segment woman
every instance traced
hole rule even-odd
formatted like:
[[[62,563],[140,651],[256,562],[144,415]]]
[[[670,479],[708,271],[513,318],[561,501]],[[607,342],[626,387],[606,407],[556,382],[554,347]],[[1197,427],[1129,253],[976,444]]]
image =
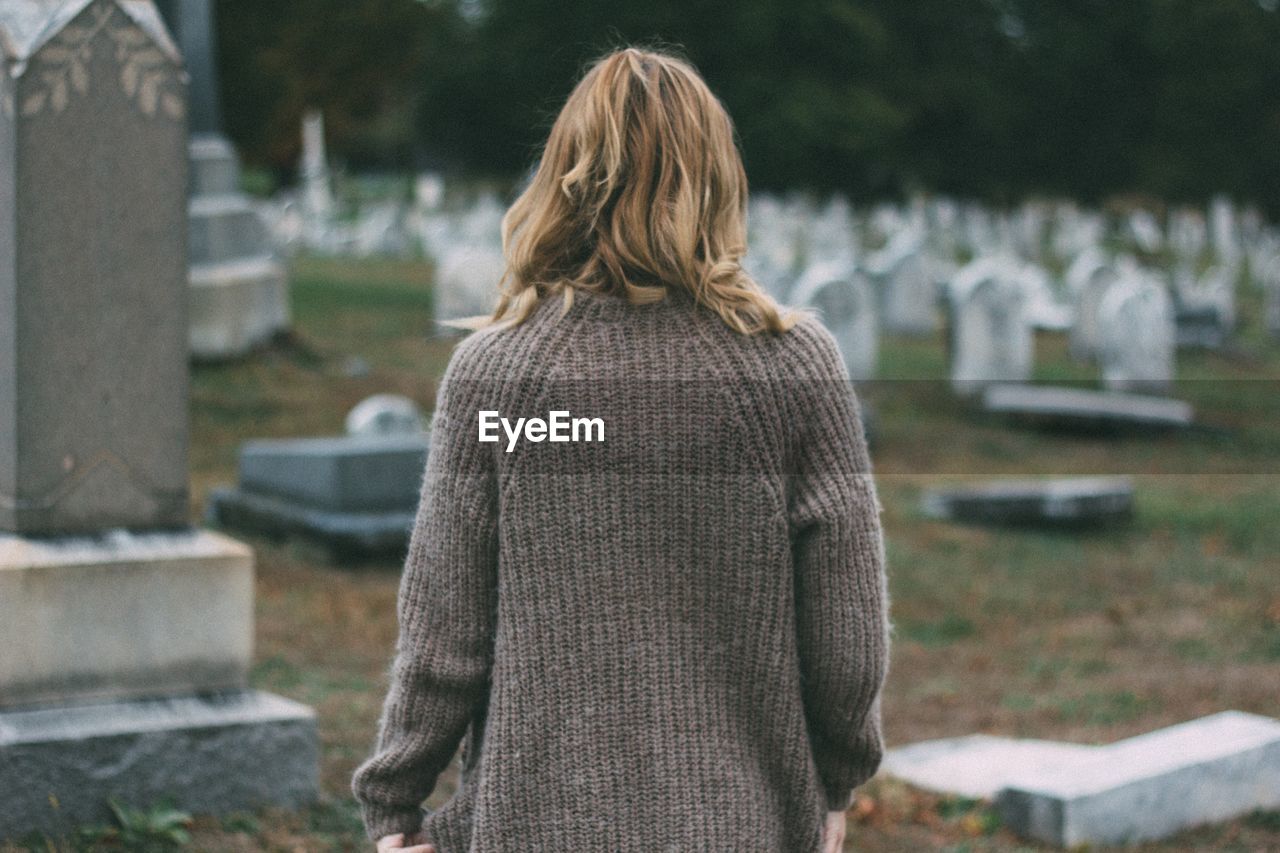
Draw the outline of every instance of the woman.
[[[854,790],[874,773],[881,759],[880,692],[886,674],[889,627],[879,507],[856,403],[834,338],[808,315],[785,313],[744,273],[746,181],[729,117],[694,69],[662,53],[626,48],[598,60],[575,88],[554,125],[536,174],[503,220],[507,270],[494,316],[456,348],[439,389],[422,497],[399,590],[399,641],[374,753],[352,778],[368,833],[384,851],[837,851]],[[419,807],[462,741],[461,787],[442,808],[427,814]]]

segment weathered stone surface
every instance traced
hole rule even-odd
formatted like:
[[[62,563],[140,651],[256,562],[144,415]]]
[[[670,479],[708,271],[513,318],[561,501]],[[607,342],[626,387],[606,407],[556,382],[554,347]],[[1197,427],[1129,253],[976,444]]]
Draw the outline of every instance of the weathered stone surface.
[[[1099,308],[1099,357],[1105,386],[1111,390],[1165,392],[1173,384],[1176,338],[1173,304],[1164,284],[1152,273],[1141,271],[1120,278],[1104,297]]]
[[[231,488],[214,488],[208,496],[208,520],[211,524],[277,538],[295,537],[319,547],[330,559],[338,562],[368,558],[400,559],[405,553],[415,518],[415,509],[371,512],[347,512],[319,509],[284,499]]]
[[[190,202],[190,260],[193,265],[212,264],[271,254],[268,233],[247,196],[235,194],[195,196]]]
[[[30,534],[184,524],[187,512],[186,232],[186,90],[182,62],[150,3],[78,0],[64,3],[0,4],[1,98],[14,107],[0,112],[0,354],[0,529]],[[124,70],[148,62],[146,86]]]
[[[1044,426],[1071,429],[1175,429],[1190,427],[1193,421],[1193,408],[1184,401],[1152,396],[1073,388],[1015,384],[988,387],[983,396],[983,407],[985,411]]]
[[[450,247],[444,252],[439,262],[434,294],[435,302],[435,319],[438,324],[486,314],[492,311],[498,299],[498,286],[505,270],[506,262],[500,246],[473,245],[469,243]]]
[[[978,734],[918,742],[886,751],[882,772],[925,790],[977,799],[994,799],[1017,775],[1031,771],[1058,772],[1065,768],[1092,758],[1099,747],[1041,740],[1017,739]]]
[[[1098,749],[1088,760],[1026,768],[1009,781],[996,800],[1005,824],[1021,835],[1058,845],[1119,844],[1164,838],[1190,826],[1227,820],[1257,809],[1280,809],[1280,720],[1234,711],[1227,711],[1121,741]]]
[[[301,704],[259,691],[239,690],[207,694],[0,712],[0,839],[17,839],[33,831],[55,836],[81,825],[113,823],[108,797],[137,808],[148,808],[169,797],[177,808],[195,814],[220,814],[272,805],[299,808],[318,797],[318,742],[315,712]]]
[[[290,325],[287,272],[282,264],[269,254],[214,264],[195,264],[190,269],[190,309],[189,342],[191,356],[200,361],[215,361],[247,353]]]
[[[815,308],[836,339],[850,377],[856,381],[875,377],[878,348],[878,326],[874,290],[864,275],[851,267],[838,264],[824,264],[809,268],[795,285],[792,294],[793,302]]]
[[[239,161],[234,149],[227,139],[219,135],[192,135],[189,141],[189,154],[191,163],[190,192],[191,196],[216,196],[239,192]]]
[[[239,466],[239,486],[242,491],[280,498],[306,507],[339,512],[366,512],[413,510],[419,499],[428,443],[425,435],[396,435],[379,437],[333,437],[250,441],[241,446]]]
[[[1082,360],[1091,359],[1095,356],[1098,345],[1098,314],[1101,303],[1107,291],[1117,278],[1117,273],[1100,249],[1092,249],[1084,252],[1074,260],[1065,275],[1067,287],[1074,305],[1074,319],[1069,335],[1069,348],[1073,357]]]
[[[924,335],[933,333],[937,327],[937,286],[923,244],[923,235],[914,229],[904,229],[879,253],[868,261],[868,270],[878,284],[881,321],[885,329],[899,334]]]
[[[1215,306],[1206,304],[1179,304],[1175,310],[1176,328],[1176,343],[1178,348],[1218,350],[1222,348],[1228,339],[1228,332],[1222,322],[1219,311]]]
[[[419,436],[425,431],[426,421],[421,411],[413,400],[401,395],[389,394],[376,394],[364,399],[349,411],[344,423],[347,434],[351,436],[371,438],[399,435]]]
[[[119,530],[101,535],[34,539],[0,534],[0,706],[90,698],[150,695],[155,693],[244,686],[251,661],[253,628],[253,555],[249,548],[215,532],[195,531],[135,534]]]
[[[1228,820],[1256,809],[1280,808],[1280,720],[1236,711],[1226,711],[1110,744],[1097,746],[977,735],[920,742],[887,751],[883,771],[928,791],[994,800],[1006,826],[1023,836],[1057,845],[1116,844],[1163,838],[1195,825]]]
[[[1106,524],[1130,518],[1133,510],[1133,486],[1131,480],[1121,477],[1079,477],[1047,480],[1004,480],[956,488],[928,490],[922,500],[922,510],[931,517],[971,523],[991,524],[1061,526],[1077,526]]]
[[[1026,300],[1016,267],[1009,259],[997,256],[976,259],[960,270],[952,280],[948,289],[950,369],[952,389],[962,396],[974,396],[993,381],[1026,381],[1031,375],[1034,357],[1033,329],[1026,315]]]

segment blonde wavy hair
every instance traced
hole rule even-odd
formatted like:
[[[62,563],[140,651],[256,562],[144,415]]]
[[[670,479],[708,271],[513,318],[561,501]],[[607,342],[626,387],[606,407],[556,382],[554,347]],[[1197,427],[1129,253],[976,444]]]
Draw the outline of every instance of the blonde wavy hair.
[[[795,325],[798,314],[783,310],[745,271],[739,261],[746,251],[747,181],[730,117],[695,69],[687,62],[666,53],[632,47],[611,52],[593,64],[573,90],[554,123],[535,174],[502,219],[502,239],[506,265],[494,313],[475,325],[524,322],[541,300],[562,292],[567,313],[577,290],[621,296],[637,304],[661,301],[670,287],[683,287],[738,333],[783,332]]]

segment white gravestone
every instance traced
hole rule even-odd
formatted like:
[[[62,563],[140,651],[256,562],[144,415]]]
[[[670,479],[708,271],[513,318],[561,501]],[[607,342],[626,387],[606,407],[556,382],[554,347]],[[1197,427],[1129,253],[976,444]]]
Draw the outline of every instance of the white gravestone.
[[[1072,356],[1082,361],[1095,357],[1098,345],[1098,310],[1107,290],[1116,280],[1117,274],[1099,250],[1088,250],[1072,263],[1066,274],[1067,288],[1074,307],[1074,317],[1069,339],[1069,346]]]
[[[881,315],[884,328],[893,332],[916,335],[929,335],[936,329],[936,285],[928,257],[924,251],[922,234],[914,229],[906,229],[896,234],[885,248],[868,262],[868,272],[876,279],[879,286]]]
[[[806,273],[797,284],[794,294],[796,304],[806,305],[817,310],[837,341],[851,378],[856,381],[874,378],[876,370],[878,343],[878,333],[874,293],[868,280],[860,272],[835,265],[819,265]]]
[[[1280,252],[1277,252],[1261,269],[1258,280],[1265,293],[1265,312],[1266,328],[1273,337],[1280,337]]]
[[[1141,274],[1120,280],[1105,296],[1099,310],[1099,356],[1104,384],[1108,389],[1126,391],[1167,391],[1173,381],[1176,341],[1176,332],[1172,302],[1164,285],[1151,274]]]
[[[364,399],[349,412],[345,420],[345,432],[350,436],[373,437],[393,435],[419,435],[425,430],[425,421],[421,411],[414,401],[404,396],[392,394],[377,394]]]
[[[988,383],[1004,381],[1024,381],[1030,378],[1034,356],[1033,332],[1026,316],[1025,292],[1016,279],[1015,270],[1007,260],[998,258],[983,258],[970,263],[957,274],[949,290],[951,325],[951,380],[953,388],[958,394],[969,396],[980,392]]]
[[[435,292],[435,318],[438,324],[489,313],[494,309],[498,296],[498,287],[506,266],[505,258],[500,248],[481,245],[462,245],[445,251],[437,269]]]

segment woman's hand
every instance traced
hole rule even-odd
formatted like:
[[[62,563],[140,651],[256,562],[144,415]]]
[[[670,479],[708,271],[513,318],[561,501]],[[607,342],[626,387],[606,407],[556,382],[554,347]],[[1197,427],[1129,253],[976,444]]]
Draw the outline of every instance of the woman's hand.
[[[845,837],[846,827],[846,814],[842,811],[831,811],[827,813],[822,835],[821,853],[841,853]]]
[[[403,832],[385,836],[376,842],[377,853],[389,853],[394,850],[398,853],[437,853],[434,845],[427,843],[417,843],[423,840],[417,833],[407,836]]]

